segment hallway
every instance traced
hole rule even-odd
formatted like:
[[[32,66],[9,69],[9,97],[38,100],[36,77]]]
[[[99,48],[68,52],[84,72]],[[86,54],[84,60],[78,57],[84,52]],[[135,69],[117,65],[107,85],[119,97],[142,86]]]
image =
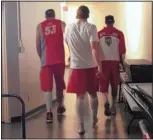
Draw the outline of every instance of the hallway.
[[[96,127],[92,128],[91,114],[88,96],[86,96],[85,101],[87,105],[85,109],[85,127],[86,131],[85,135],[81,137],[77,132],[77,121],[75,109],[75,105],[76,101],[75,96],[74,94],[65,94],[65,99],[66,113],[62,116],[57,116],[56,113],[57,104],[55,102],[53,111],[54,113],[54,119],[52,124],[46,124],[45,119],[45,110],[42,110],[36,114],[26,119],[26,137],[29,138],[121,138],[141,138],[141,133],[137,124],[135,120],[134,122],[131,129],[131,134],[129,137],[127,134],[127,125],[131,118],[129,114],[125,112],[124,111],[124,104],[117,104],[117,113],[116,117],[108,117],[104,116],[104,111],[102,95],[98,93],[99,98],[99,103],[98,116],[99,120]],[[22,137],[21,132],[21,123],[14,123],[12,124],[2,124],[2,138],[20,138]],[[68,71],[66,71],[66,72],[65,78],[67,82],[68,76]],[[111,96],[109,96],[110,100]]]
[[[25,103],[26,109],[26,113],[37,108],[44,104],[44,96],[40,88],[40,78],[39,80],[40,63],[35,46],[35,34],[37,25],[45,19],[44,16],[45,11],[49,8],[53,8],[56,13],[56,18],[64,21],[68,25],[74,21],[76,17],[76,11],[79,6],[85,2],[50,2],[52,1],[44,2],[25,2],[27,1],[19,2],[15,1],[9,2],[4,2],[3,0],[2,5],[2,82],[2,94],[16,94],[22,97]],[[57,103],[53,104],[54,119],[52,124],[46,124],[45,119],[46,116],[45,109],[43,109],[26,119],[26,138],[33,138],[37,139],[44,138],[113,138],[111,139],[120,138],[127,138],[131,139],[138,138],[142,138],[142,135],[136,119],[133,123],[130,135],[127,134],[127,127],[131,118],[130,114],[124,111],[124,103],[117,104],[117,113],[116,117],[106,117],[104,114],[104,106],[102,94],[98,93],[99,106],[98,111],[98,118],[99,120],[96,127],[92,129],[92,124],[89,98],[86,96],[85,102],[87,102],[85,113],[85,128],[86,132],[84,136],[81,137],[77,132],[77,128],[76,107],[75,109],[76,99],[75,94],[65,94],[65,99],[66,113],[62,116],[58,117],[56,111],[57,107]],[[115,18],[115,27],[122,31],[125,35],[125,40],[127,48],[126,59],[146,59],[152,62],[152,3],[150,2],[99,2],[86,2],[85,4],[90,8],[90,16],[88,21],[96,25],[98,30],[101,30],[105,25],[105,16],[112,14]],[[2,100],[2,122],[7,121],[11,118],[21,115],[19,103],[15,100]],[[21,129],[21,122],[15,122],[17,123],[6,124],[2,123],[2,138],[22,138]],[[66,65],[68,65],[69,51],[68,46],[65,45],[65,57]],[[69,76],[69,69],[66,70],[65,78],[66,84]],[[53,93],[53,99],[55,99],[55,87]],[[111,100],[111,94],[109,94],[109,99]]]
[[[102,97],[100,94],[99,99],[99,110],[98,115],[99,121],[96,128],[92,128],[90,115],[89,111],[89,107],[86,107],[85,114],[85,121],[86,119],[85,126],[86,132],[84,136],[84,137],[79,136],[77,132],[77,119],[75,113],[75,95],[72,95],[66,94],[65,101],[66,108],[67,110],[64,116],[58,117],[57,118],[56,111],[56,104],[54,107],[54,120],[53,124],[46,124],[45,119],[45,111],[43,110],[39,112],[39,114],[34,115],[28,119],[26,120],[26,124],[27,138],[120,138],[141,138],[141,133],[139,129],[139,127],[137,127],[136,123],[133,123],[132,131],[130,136],[128,137],[126,131],[127,126],[127,122],[129,122],[130,118],[128,114],[124,114],[123,109],[124,105],[122,108],[118,106],[117,113],[116,117],[108,118],[110,117],[105,117],[103,113],[104,108],[103,107]],[[11,124],[2,124],[2,138],[21,138],[21,124],[19,123],[15,123]],[[88,102],[87,98],[86,97],[86,102]]]

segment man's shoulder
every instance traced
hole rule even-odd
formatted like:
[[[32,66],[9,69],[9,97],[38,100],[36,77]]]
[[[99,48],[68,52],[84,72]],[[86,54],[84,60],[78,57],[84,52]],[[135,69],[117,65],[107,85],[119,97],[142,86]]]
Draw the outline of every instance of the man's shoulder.
[[[87,22],[88,25],[93,26],[97,26],[95,24]]]
[[[105,27],[103,28],[102,29],[98,31],[98,34],[105,32]]]
[[[40,22],[37,26],[37,28],[41,27],[46,24],[47,20],[44,20]]]
[[[114,27],[114,31],[115,31],[120,34],[124,34],[123,33],[121,30]]]
[[[59,19],[54,18],[55,21],[60,21],[61,23],[61,20]]]
[[[74,22],[67,25],[68,30],[69,29],[72,28],[76,26],[76,23]]]
[[[59,19],[54,19],[54,21],[55,21],[62,24],[62,23],[66,23],[61,20]]]
[[[74,31],[74,25],[76,24],[72,23],[70,25],[69,23],[66,27],[66,33],[69,33]]]
[[[97,28],[96,25],[88,22],[87,22],[86,26],[87,25],[91,28]]]
[[[48,21],[46,19],[44,20],[39,23],[40,25]]]
[[[46,23],[51,21],[56,22],[63,22],[59,19],[54,19],[50,20],[44,20],[41,22],[39,23],[41,24]]]
[[[36,30],[40,29],[42,22],[38,23],[40,24],[37,24],[36,28],[38,29]]]
[[[95,24],[89,23],[87,22],[85,25],[86,30],[91,33],[95,33],[95,30],[97,33],[97,28]]]

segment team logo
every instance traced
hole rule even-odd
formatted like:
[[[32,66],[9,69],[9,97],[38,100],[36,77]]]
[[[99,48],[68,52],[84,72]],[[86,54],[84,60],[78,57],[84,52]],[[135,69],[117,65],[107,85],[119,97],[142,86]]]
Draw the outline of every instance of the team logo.
[[[105,42],[109,47],[112,43],[112,38],[110,37],[105,37]]]

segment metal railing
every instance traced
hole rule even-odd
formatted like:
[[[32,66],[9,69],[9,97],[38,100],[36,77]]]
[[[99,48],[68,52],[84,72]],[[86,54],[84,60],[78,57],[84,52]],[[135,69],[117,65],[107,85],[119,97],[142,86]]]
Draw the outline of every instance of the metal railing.
[[[22,138],[25,139],[26,139],[26,132],[25,119],[25,104],[23,100],[20,96],[13,94],[2,94],[2,98],[6,97],[5,98],[7,97],[8,99],[8,97],[15,98],[19,100],[22,106],[22,113],[21,117],[22,127]]]

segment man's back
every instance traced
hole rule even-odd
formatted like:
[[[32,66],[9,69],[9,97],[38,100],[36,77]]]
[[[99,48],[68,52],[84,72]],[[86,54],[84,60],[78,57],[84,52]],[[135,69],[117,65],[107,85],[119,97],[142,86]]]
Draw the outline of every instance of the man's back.
[[[41,50],[42,54],[41,58],[42,62],[42,65],[51,65],[60,63],[64,63],[64,51],[63,38],[63,34],[61,25],[61,21],[56,19],[48,19],[44,21],[40,24],[41,26]]]
[[[103,58],[102,58],[103,60],[118,61],[120,60],[119,55],[120,57],[120,52],[125,48],[124,39],[123,33],[117,29],[113,27],[106,27],[102,29],[102,30],[98,32],[99,40],[100,40],[99,43],[101,47]]]
[[[95,41],[99,39],[97,37],[96,26],[92,24],[91,24],[86,21],[84,22],[80,22],[74,23],[69,26],[67,30],[66,37],[66,41],[69,46],[71,59],[71,68],[77,68],[81,69],[84,68],[88,68],[95,67],[96,65],[93,58],[92,53],[92,51],[90,43],[91,41]]]
[[[38,55],[41,61],[40,80],[41,90],[43,91],[44,95],[44,99],[46,106],[46,123],[51,123],[53,122],[52,101],[52,92],[54,85],[53,78],[54,76],[56,87],[56,93],[58,101],[57,114],[58,114],[62,115],[66,110],[63,103],[64,98],[63,91],[65,88],[64,75],[65,71],[64,54],[63,35],[64,29],[66,25],[65,23],[59,20],[55,19],[55,12],[53,9],[49,9],[45,11],[45,16],[46,20],[37,25],[36,32],[36,47]]]

